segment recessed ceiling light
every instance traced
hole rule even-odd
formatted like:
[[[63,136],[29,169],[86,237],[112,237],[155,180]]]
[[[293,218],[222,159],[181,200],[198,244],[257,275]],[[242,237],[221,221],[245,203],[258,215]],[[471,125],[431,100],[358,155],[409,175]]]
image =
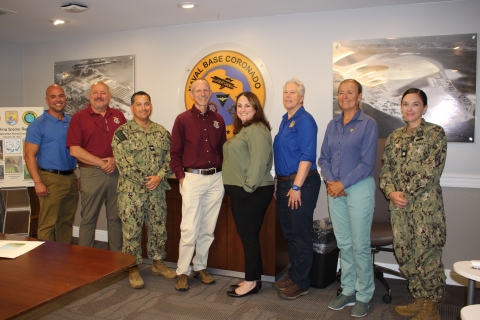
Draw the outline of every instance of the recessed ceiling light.
[[[197,4],[190,2],[182,2],[178,4],[177,3],[177,7],[184,9],[191,9],[197,6],[195,5]]]
[[[61,19],[57,19],[53,20],[50,20],[48,21],[54,25],[59,25],[67,23],[69,21],[59,20]]]

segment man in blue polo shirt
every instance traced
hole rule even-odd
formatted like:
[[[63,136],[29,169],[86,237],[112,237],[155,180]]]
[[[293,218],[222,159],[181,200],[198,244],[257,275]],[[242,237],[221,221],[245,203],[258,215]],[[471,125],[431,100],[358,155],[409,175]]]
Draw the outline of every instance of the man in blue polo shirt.
[[[39,198],[40,206],[37,235],[38,239],[49,240],[66,243],[70,243],[72,238],[72,228],[79,198],[77,184],[77,178],[74,172],[76,164],[76,159],[70,156],[70,152],[66,147],[66,136],[71,117],[65,114],[66,96],[63,88],[57,85],[52,85],[47,88],[45,100],[49,108],[28,127],[25,142],[25,159],[28,170],[35,184],[35,192]]]

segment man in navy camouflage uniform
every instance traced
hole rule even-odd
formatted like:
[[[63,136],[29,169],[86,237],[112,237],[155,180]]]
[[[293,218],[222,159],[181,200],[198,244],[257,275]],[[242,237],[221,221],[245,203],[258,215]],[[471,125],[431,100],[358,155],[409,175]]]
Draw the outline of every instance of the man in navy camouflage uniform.
[[[122,251],[136,256],[137,264],[129,269],[129,275],[130,285],[134,288],[142,288],[144,283],[138,270],[138,265],[142,263],[141,248],[142,229],[144,222],[147,228],[148,236],[147,250],[149,259],[153,260],[152,274],[161,275],[167,278],[176,278],[176,272],[168,268],[162,260],[166,257],[165,244],[167,239],[166,224],[167,213],[165,191],[170,189],[167,179],[171,175],[170,162],[170,150],[171,135],[164,127],[151,121],[152,106],[150,97],[147,93],[140,91],[131,96],[131,109],[134,119],[119,127],[114,136],[112,143],[113,151],[119,173],[118,192],[118,199],[119,215],[122,223],[123,246]]]

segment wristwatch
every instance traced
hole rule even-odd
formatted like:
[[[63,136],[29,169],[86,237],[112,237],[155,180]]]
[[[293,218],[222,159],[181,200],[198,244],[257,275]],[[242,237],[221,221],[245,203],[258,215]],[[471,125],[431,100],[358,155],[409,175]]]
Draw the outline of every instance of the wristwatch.
[[[301,187],[296,185],[292,185],[291,189],[292,188],[294,191],[298,191],[302,188]]]

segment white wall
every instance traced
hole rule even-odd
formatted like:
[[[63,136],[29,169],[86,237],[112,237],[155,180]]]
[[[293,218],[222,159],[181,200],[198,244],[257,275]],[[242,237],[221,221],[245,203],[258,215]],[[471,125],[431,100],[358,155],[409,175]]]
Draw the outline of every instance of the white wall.
[[[276,134],[283,110],[281,99],[282,84],[294,75],[306,84],[305,108],[316,117],[319,128],[319,145],[321,143],[326,125],[332,117],[331,107],[332,91],[332,42],[336,40],[359,39],[372,39],[386,37],[400,37],[465,33],[479,33],[480,29],[480,1],[462,1],[458,2],[386,7],[379,8],[290,15],[149,29],[78,38],[66,41],[25,44],[25,106],[43,106],[44,89],[53,81],[53,65],[55,61],[134,54],[136,61],[136,89],[151,93],[155,108],[154,119],[170,130],[177,114],[184,108],[179,97],[179,89],[183,90],[184,84],[180,80],[191,59],[200,51],[212,45],[220,43],[236,43],[251,50],[263,60],[270,73],[273,86],[273,102],[269,116]],[[477,144],[453,143],[449,145],[445,175],[472,175],[480,179],[480,167],[474,159],[480,159],[480,149]]]
[[[316,118],[319,129],[319,148],[327,123],[332,119],[332,44],[333,40],[364,39],[472,33],[480,33],[480,1],[457,1],[456,2],[398,6],[290,15],[158,28],[85,37],[64,41],[26,44],[24,49],[25,89],[25,106],[44,106],[44,90],[53,80],[53,63],[56,61],[135,54],[135,89],[145,91],[151,94],[154,107],[153,119],[170,130],[178,113],[184,109],[181,96],[184,85],[180,80],[193,57],[205,48],[220,43],[233,43],[247,48],[263,60],[269,70],[273,87],[273,101],[269,118],[276,134],[283,111],[281,90],[283,83],[293,76],[303,81],[306,87],[305,107]],[[480,148],[478,142],[473,144],[467,143],[449,143],[445,176],[454,179],[469,176],[478,184],[480,177]],[[315,215],[317,219],[328,215],[325,192],[323,186]],[[448,217],[452,213],[446,213],[450,223],[455,219],[461,219],[462,212],[454,212],[456,217]],[[473,189],[473,194],[480,195],[479,189]],[[480,128],[477,119],[476,126]]]
[[[23,45],[15,43],[3,41],[0,41],[0,107],[24,107],[23,82]]]

